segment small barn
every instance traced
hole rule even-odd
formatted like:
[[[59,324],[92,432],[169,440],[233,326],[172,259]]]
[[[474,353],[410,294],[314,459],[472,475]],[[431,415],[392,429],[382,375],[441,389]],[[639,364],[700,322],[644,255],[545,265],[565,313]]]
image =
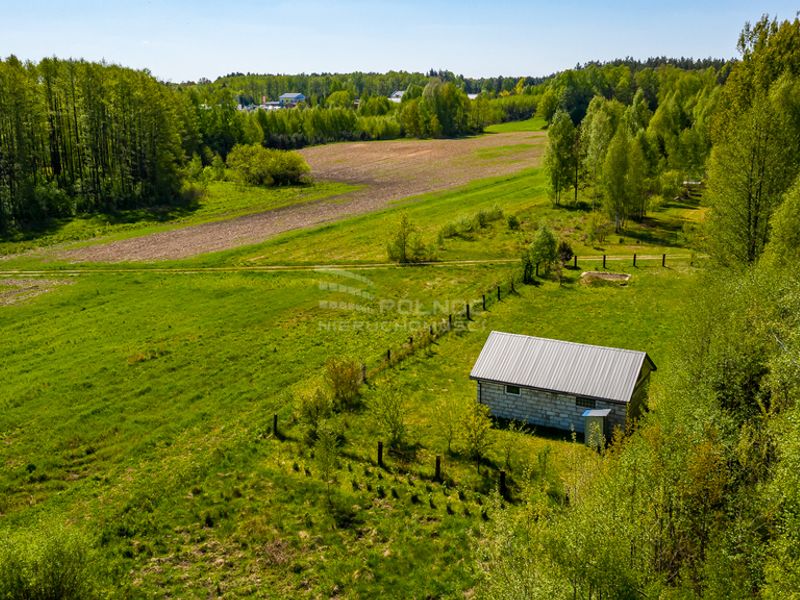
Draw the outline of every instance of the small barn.
[[[489,336],[470,374],[470,378],[477,381],[477,401],[488,406],[492,415],[545,427],[584,433],[588,423],[601,427],[607,439],[617,427],[624,429],[628,420],[639,415],[645,402],[651,372],[657,368],[646,352],[568,342],[559,340],[493,331]]]

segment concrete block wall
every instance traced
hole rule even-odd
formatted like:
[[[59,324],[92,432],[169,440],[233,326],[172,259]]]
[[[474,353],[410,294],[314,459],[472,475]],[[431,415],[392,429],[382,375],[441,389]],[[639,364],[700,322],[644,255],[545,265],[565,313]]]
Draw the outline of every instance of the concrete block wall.
[[[492,415],[503,418],[526,422],[530,424],[584,433],[584,421],[582,414],[587,407],[577,405],[575,396],[560,394],[527,388],[520,388],[520,395],[506,394],[505,385],[491,382],[481,381],[478,386],[478,401],[488,406]],[[596,409],[611,409],[607,424],[609,435],[616,426],[625,429],[626,415],[626,405],[596,400]]]

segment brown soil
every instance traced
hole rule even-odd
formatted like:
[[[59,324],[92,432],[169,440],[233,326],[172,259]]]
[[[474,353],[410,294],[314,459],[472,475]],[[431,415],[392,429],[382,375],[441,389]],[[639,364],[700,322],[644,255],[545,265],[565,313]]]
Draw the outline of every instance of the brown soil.
[[[65,280],[41,279],[0,279],[0,307],[13,304],[27,300],[51,290],[56,286],[71,283],[73,281]]]
[[[279,233],[332,221],[382,208],[394,200],[462,185],[476,179],[513,173],[539,164],[544,146],[545,134],[540,132],[514,132],[456,140],[402,140],[381,142],[342,143],[308,148],[302,151],[311,168],[313,177],[318,180],[366,184],[362,189],[339,196],[262,213],[66,251],[60,256],[73,261],[112,262],[178,259],[260,242]],[[478,150],[513,145],[520,146],[505,156],[478,156]]]

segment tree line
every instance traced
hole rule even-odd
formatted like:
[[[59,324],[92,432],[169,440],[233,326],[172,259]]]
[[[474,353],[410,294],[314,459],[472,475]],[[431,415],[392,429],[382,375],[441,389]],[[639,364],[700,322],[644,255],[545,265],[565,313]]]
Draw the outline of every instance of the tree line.
[[[626,65],[607,67],[604,78],[593,75],[587,70],[565,74],[554,79],[541,94],[538,112],[549,121],[549,137],[545,160],[551,192],[556,205],[569,193],[573,203],[578,203],[579,191],[583,192],[592,205],[603,209],[618,231],[631,219],[642,220],[649,207],[656,207],[678,195],[683,180],[703,180],[712,143],[713,116],[717,111],[728,68],[685,71],[667,64],[656,69],[644,68],[634,74]]]
[[[38,223],[50,217],[151,205],[173,201],[180,193],[182,179],[180,170],[187,154],[199,149],[199,137],[195,113],[179,93],[160,83],[145,72],[82,61],[42,60],[39,64],[23,63],[13,56],[0,62],[0,232],[18,225]]]
[[[739,45],[741,54],[704,119],[710,146],[705,163],[696,162],[698,173],[707,176],[708,219],[705,244],[716,267],[702,275],[688,305],[686,328],[650,399],[651,409],[627,436],[617,436],[592,467],[575,466],[563,480],[560,501],[546,483],[527,486],[522,511],[501,511],[477,545],[482,578],[482,598],[639,598],[643,597],[790,598],[800,589],[800,314],[800,277],[795,266],[800,256],[800,92],[800,20],[778,22],[765,17],[743,30]],[[679,160],[697,161],[700,155],[690,153]],[[660,160],[672,161],[668,151]]]

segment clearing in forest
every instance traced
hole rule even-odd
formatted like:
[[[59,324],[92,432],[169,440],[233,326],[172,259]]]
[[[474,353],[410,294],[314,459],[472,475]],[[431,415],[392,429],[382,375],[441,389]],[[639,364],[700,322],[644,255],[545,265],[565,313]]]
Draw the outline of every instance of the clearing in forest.
[[[311,147],[302,151],[310,166],[314,177],[320,181],[338,181],[364,185],[356,191],[318,201],[295,205],[224,221],[219,221],[66,251],[60,255],[70,261],[117,262],[179,259],[259,242],[273,235],[384,208],[392,201],[429,192],[460,186],[477,179],[514,173],[540,164],[546,133],[528,131],[491,134],[474,138],[451,140],[402,140],[381,142],[345,143]]]

